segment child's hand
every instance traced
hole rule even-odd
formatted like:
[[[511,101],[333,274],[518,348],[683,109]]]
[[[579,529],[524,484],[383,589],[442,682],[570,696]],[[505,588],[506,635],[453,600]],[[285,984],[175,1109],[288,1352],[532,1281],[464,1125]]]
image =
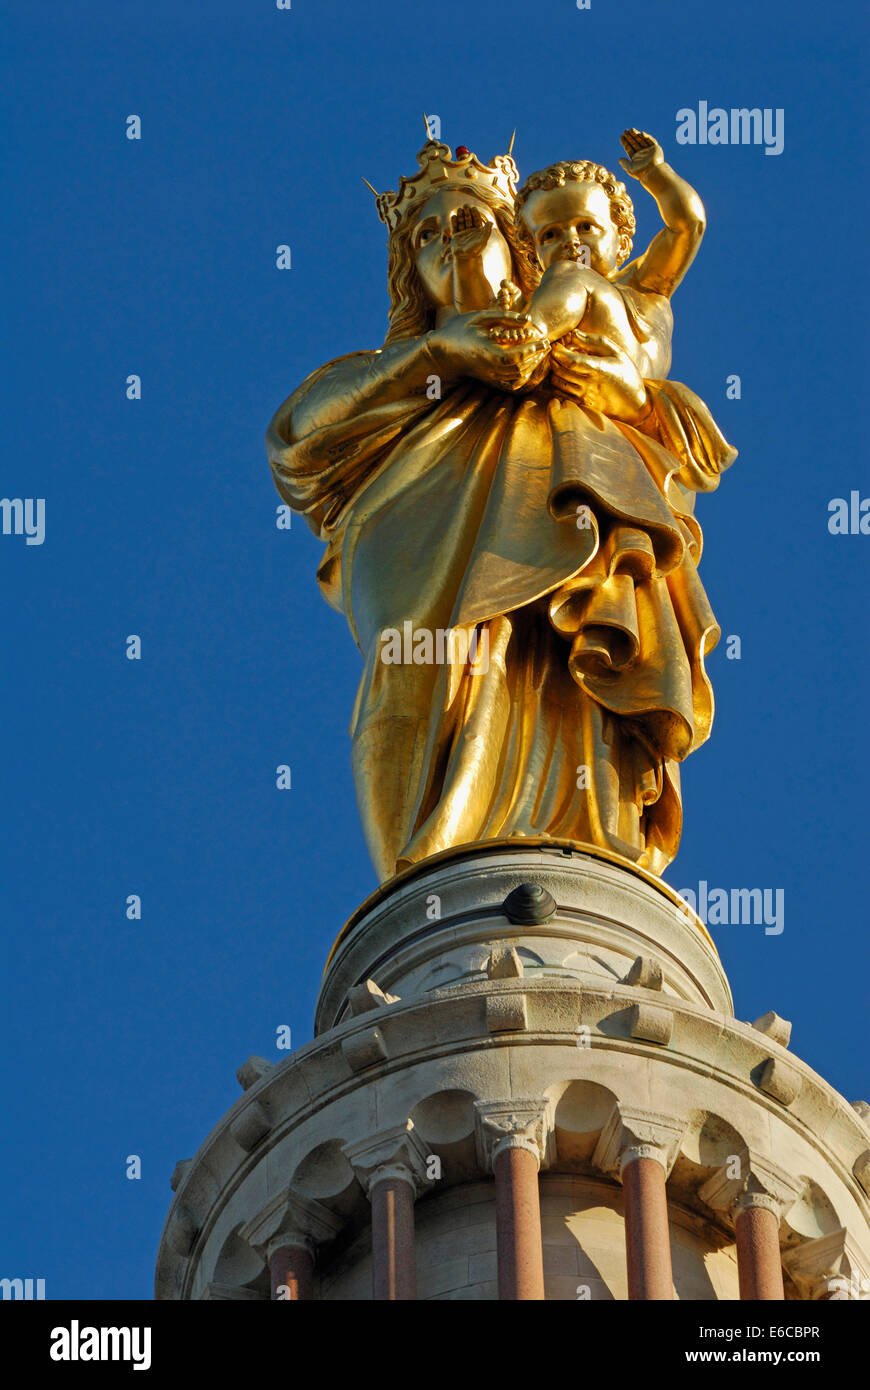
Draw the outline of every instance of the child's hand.
[[[505,311],[515,310],[519,312],[522,306],[522,293],[518,286],[509,280],[502,280],[496,299],[496,306]]]
[[[631,176],[637,178],[653,166],[664,162],[663,150],[655,139],[647,133],[632,128],[624,131],[621,137],[621,142],[629,156],[629,160],[619,159],[620,166]]]
[[[650,406],[645,384],[635,365],[616,343],[611,343],[602,335],[583,335],[574,333],[553,345],[550,360],[553,386],[590,408],[613,418],[634,424]],[[583,351],[568,345],[568,339],[578,341]]]
[[[451,246],[454,260],[474,259],[482,253],[492,232],[493,223],[484,219],[479,209],[469,205],[458,209],[451,219]]]
[[[489,328],[489,337],[502,346],[512,346],[529,343],[535,343],[543,346],[547,345],[546,327],[537,323],[525,314],[506,314],[504,321]]]

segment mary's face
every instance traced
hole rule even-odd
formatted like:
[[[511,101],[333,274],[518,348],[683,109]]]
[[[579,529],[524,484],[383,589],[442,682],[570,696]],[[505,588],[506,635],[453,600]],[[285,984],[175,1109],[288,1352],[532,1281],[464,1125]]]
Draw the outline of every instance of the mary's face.
[[[471,207],[492,227],[482,254],[482,269],[494,297],[503,280],[512,278],[511,250],[498,227],[493,210],[469,191],[461,189],[446,189],[431,196],[419,210],[411,238],[411,249],[420,278],[430,301],[436,308],[453,306],[454,300],[452,240],[456,215],[461,209]]]

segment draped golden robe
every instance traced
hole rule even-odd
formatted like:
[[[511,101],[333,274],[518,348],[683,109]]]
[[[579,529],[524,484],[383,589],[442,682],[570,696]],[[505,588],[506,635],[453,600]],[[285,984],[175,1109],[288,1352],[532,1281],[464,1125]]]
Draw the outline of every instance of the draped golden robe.
[[[709,736],[714,705],[703,657],[721,635],[697,572],[702,535],[693,515],[694,491],[711,491],[734,456],[703,403],[684,386],[666,380],[647,382],[654,409],[644,432],[591,411],[545,384],[527,394],[509,394],[475,381],[464,381],[435,403],[416,395],[295,437],[294,408],[326,374],[368,354],[353,354],[314,372],[277,412],[266,438],[277,490],[328,545],[317,576],[329,604],[345,614],[365,662],[351,726],[354,780],[367,843],[380,878],[451,846],[513,836],[549,837],[600,846],[659,873],[675,856],[682,826],[678,763]],[[415,630],[475,629],[489,660],[474,667],[454,653],[441,665],[385,664],[381,634],[411,621]]]

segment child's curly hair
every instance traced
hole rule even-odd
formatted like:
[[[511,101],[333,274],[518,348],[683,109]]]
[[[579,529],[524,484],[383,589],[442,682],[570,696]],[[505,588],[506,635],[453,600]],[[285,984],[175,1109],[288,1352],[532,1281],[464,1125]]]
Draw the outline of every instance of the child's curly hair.
[[[530,175],[518,193],[516,201],[517,224],[527,242],[532,239],[522,218],[523,206],[533,192],[561,187],[570,181],[583,182],[595,182],[603,187],[609,198],[611,219],[619,235],[619,266],[627,261],[631,253],[632,241],[636,228],[633,204],[624,184],[603,166],[587,161],[561,161]]]

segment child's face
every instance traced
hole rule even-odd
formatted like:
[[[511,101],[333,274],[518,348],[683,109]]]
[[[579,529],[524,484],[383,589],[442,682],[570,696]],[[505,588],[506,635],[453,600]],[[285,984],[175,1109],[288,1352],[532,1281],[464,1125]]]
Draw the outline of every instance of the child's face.
[[[534,191],[523,206],[521,215],[533,237],[538,255],[545,269],[559,261],[580,259],[582,245],[588,248],[590,267],[604,275],[616,268],[619,252],[619,234],[611,219],[609,198],[603,187],[597,182],[567,182],[555,189]]]

